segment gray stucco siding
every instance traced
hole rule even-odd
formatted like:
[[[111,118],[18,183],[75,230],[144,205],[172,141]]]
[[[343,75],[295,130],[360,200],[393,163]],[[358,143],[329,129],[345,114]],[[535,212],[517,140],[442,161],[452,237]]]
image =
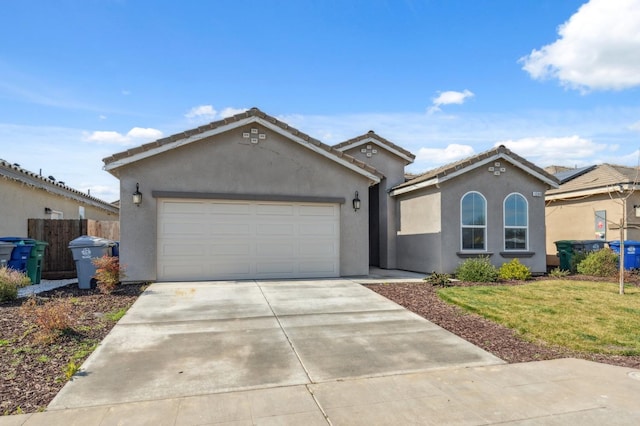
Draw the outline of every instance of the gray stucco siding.
[[[340,274],[344,276],[368,274],[368,195],[369,179],[281,135],[254,123],[250,125],[167,151],[120,168],[120,181],[123,198],[121,205],[121,262],[127,265],[127,280],[156,280],[157,204],[152,192],[183,192],[209,194],[242,194],[263,195],[265,199],[283,197],[313,197],[346,200],[340,207]],[[144,199],[139,207],[134,206],[126,195],[134,191],[138,182]],[[253,127],[266,137],[254,143],[242,136]],[[362,207],[357,213],[353,210],[351,201],[354,197],[355,191],[359,192]]]
[[[461,248],[461,231],[460,208],[461,199],[467,192],[476,191],[483,195],[487,203],[486,250],[476,253],[490,255],[491,262],[498,267],[516,257],[535,272],[540,273],[546,271],[544,198],[545,184],[514,165],[504,162],[505,172],[497,176],[487,170],[487,166],[477,168],[442,183],[439,188],[433,186],[397,196],[401,224],[398,236],[398,267],[423,272],[444,272],[451,273],[467,258]],[[503,202],[510,193],[519,193],[528,201],[528,250],[521,252],[510,252],[504,255],[504,225]],[[540,192],[543,196],[532,196]]]

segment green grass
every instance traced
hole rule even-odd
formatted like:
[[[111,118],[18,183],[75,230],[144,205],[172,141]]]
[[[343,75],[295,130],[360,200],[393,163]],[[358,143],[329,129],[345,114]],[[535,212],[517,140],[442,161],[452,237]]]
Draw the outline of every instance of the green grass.
[[[529,341],[546,343],[586,352],[625,355],[640,355],[640,287],[626,287],[624,295],[618,295],[618,284],[555,280],[535,282],[520,286],[497,286],[451,287],[438,290],[439,296],[444,300],[515,330],[520,336]]]
[[[105,318],[111,321],[116,322],[120,320],[126,313],[128,309],[129,308],[122,308],[115,311],[111,312],[105,314]]]

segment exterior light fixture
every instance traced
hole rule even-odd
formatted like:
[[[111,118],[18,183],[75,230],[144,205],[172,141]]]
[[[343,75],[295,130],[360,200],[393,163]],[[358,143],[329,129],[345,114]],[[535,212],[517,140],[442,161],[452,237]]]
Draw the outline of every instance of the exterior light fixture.
[[[139,190],[139,185],[140,184],[136,183],[136,190],[132,195],[133,205],[134,203],[137,207],[138,206],[141,204],[142,200],[142,194]]]
[[[361,200],[359,198],[359,194],[357,190],[355,193],[355,197],[352,201],[352,203],[354,211],[358,211],[360,208],[361,204]]]
[[[635,217],[640,217],[640,205],[633,205],[633,207],[635,211]]]

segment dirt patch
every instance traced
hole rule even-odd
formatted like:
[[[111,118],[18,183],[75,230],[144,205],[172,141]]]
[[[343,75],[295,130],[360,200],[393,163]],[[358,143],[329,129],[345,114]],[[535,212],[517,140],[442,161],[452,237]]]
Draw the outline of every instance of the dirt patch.
[[[477,314],[468,313],[458,307],[444,302],[437,296],[435,287],[427,283],[396,283],[392,284],[367,285],[367,287],[419,315],[510,363],[514,363],[554,359],[572,357],[614,365],[635,368],[640,368],[640,356],[623,356],[587,353],[574,351],[563,348],[528,342],[519,337],[514,331],[510,329],[485,319]],[[486,285],[475,283],[456,283],[461,286]],[[498,285],[524,285],[521,283],[501,283]]]
[[[142,292],[145,286],[140,284],[121,285],[113,294],[105,295],[95,290],[79,290],[76,283],[50,291],[38,294],[38,303],[44,303],[57,299],[67,299],[71,305],[71,319],[74,325],[50,343],[42,342],[36,325],[22,314],[20,309],[27,299],[22,299],[12,302],[0,304],[0,414],[12,414],[36,412],[44,409],[67,381],[66,372],[72,363],[79,367],[99,342],[106,336],[116,323],[118,312],[129,308]]]

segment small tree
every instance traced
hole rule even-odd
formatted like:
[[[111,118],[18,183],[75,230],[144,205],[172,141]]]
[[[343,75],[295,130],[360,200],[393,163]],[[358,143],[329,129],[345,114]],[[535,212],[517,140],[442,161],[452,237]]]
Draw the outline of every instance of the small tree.
[[[97,286],[100,291],[105,294],[108,294],[114,291],[117,286],[125,276],[124,272],[124,268],[120,267],[119,261],[118,257],[105,255],[101,257],[92,259],[93,266],[96,266],[96,273],[94,276],[97,282]]]

